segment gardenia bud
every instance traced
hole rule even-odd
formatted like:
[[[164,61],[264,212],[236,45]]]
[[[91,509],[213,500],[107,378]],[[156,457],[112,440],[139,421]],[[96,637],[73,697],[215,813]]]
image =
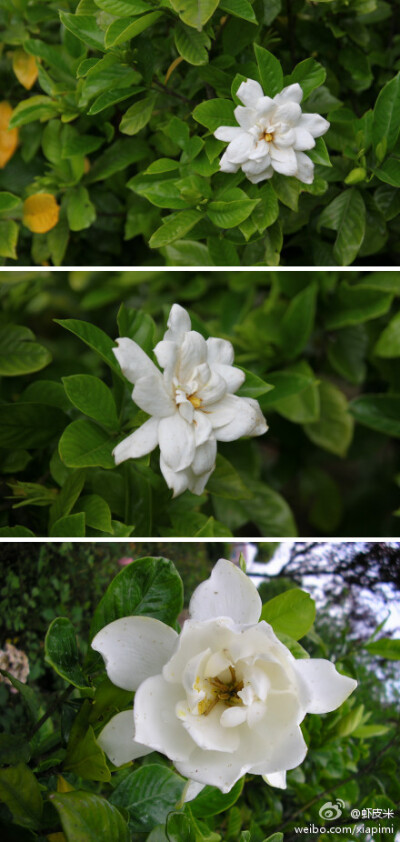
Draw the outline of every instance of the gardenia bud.
[[[112,718],[99,735],[98,742],[116,766],[154,751],[161,752],[174,762],[176,770],[191,780],[185,799],[190,800],[206,785],[212,785],[227,793],[246,772],[261,775],[271,786],[286,787],[286,771],[298,766],[304,759],[307,749],[300,725],[307,713],[323,713],[337,709],[356,687],[356,681],[339,673],[330,661],[323,659],[296,659],[265,621],[258,622],[262,606],[259,593],[249,578],[229,561],[220,559],[210,577],[195,590],[189,606],[189,617],[179,635],[169,626],[153,618],[132,616],[112,621],[95,636],[91,646],[103,656],[109,679],[119,687],[136,692],[133,711],[123,711]]]
[[[240,85],[237,95],[245,107],[238,105],[234,112],[239,127],[221,126],[214,132],[216,139],[230,142],[220,161],[220,168],[223,172],[234,173],[241,168],[251,182],[255,184],[272,177],[274,171],[289,176],[296,176],[302,183],[311,184],[314,177],[314,164],[304,152],[315,147],[315,139],[325,133],[329,127],[329,122],[316,113],[303,113],[300,104],[303,94],[301,86],[296,83],[285,88],[273,98],[265,96],[260,84],[256,81],[249,79]]]

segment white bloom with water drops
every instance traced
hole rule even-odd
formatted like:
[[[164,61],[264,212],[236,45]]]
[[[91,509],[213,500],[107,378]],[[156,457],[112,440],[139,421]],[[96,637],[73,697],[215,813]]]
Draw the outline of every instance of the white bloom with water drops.
[[[195,590],[189,606],[189,617],[179,635],[170,627],[155,619],[137,616],[118,619],[103,628],[94,638],[91,646],[103,656],[110,680],[119,687],[136,691],[133,710],[117,713],[99,734],[99,743],[116,766],[154,751],[161,752],[174,762],[176,769],[191,781],[186,794],[187,800],[194,797],[204,785],[212,785],[227,793],[246,772],[261,775],[271,786],[286,787],[286,771],[303,762],[307,749],[300,726],[307,713],[324,713],[337,709],[356,687],[356,681],[339,673],[330,661],[323,659],[295,659],[287,647],[281,643],[268,623],[259,620],[262,604],[257,590],[249,578],[229,561],[220,558],[208,579]]]
[[[210,336],[206,341],[199,332],[191,330],[190,316],[180,305],[174,304],[171,309],[166,334],[153,351],[163,373],[156,366],[139,345],[129,338],[119,338],[114,353],[126,378],[135,385],[132,395],[135,404],[151,416],[141,427],[117,445],[113,452],[117,464],[131,458],[138,458],[150,452],[159,444],[160,450],[160,467],[167,484],[176,497],[187,489],[198,495],[203,493],[206,484],[215,467],[217,441],[232,441],[244,436],[258,436],[267,431],[267,425],[257,400],[234,395],[245,380],[245,374],[233,365],[234,353],[231,342]]]
[[[241,169],[252,183],[257,183],[272,177],[274,171],[289,176],[296,176],[302,183],[311,184],[314,177],[314,164],[305,152],[315,147],[315,139],[323,135],[329,128],[329,122],[316,113],[303,113],[300,104],[303,94],[302,89],[298,83],[291,84],[272,98],[264,95],[263,89],[257,81],[249,79],[240,85],[237,92],[238,97],[243,104],[236,107],[234,114],[239,126],[221,126],[214,133],[216,138],[229,143],[220,161],[220,168],[223,172],[234,173]]]

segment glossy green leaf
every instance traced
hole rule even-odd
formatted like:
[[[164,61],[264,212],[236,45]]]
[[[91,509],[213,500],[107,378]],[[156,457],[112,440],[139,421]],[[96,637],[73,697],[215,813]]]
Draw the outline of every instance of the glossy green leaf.
[[[391,660],[400,660],[400,639],[382,638],[367,644],[365,648],[373,655]]]
[[[43,808],[43,801],[39,784],[32,771],[23,762],[17,765],[0,769],[0,800],[6,804],[12,815],[14,822],[19,826],[36,830],[40,827]]]
[[[214,132],[220,125],[237,126],[237,122],[234,116],[234,104],[231,100],[221,99],[211,99],[202,103],[195,108],[193,112],[193,118],[199,123],[209,129],[210,132]]]
[[[400,437],[400,395],[396,394],[366,394],[353,399],[350,404],[349,408],[356,421],[379,432],[389,436]]]
[[[298,588],[293,588],[275,597],[264,604],[261,615],[261,619],[266,621],[273,627],[274,631],[289,635],[295,640],[302,638],[309,631],[313,624],[315,619],[316,609],[315,603],[308,593]]]
[[[84,792],[74,791],[62,794],[58,793],[50,795],[51,802],[56,809],[60,817],[64,834],[68,842],[99,842],[100,837],[108,840],[106,842],[130,842],[130,835],[127,823],[117,808],[104,798],[91,792]]]
[[[219,0],[170,0],[171,5],[184,23],[201,31],[203,25],[207,22],[219,4]]]
[[[99,328],[95,325],[84,321],[73,319],[60,320],[56,319],[55,322],[65,328],[78,337],[93,350],[109,365],[111,369],[121,377],[121,372],[112,349],[115,347],[115,342],[111,339]]]
[[[400,130],[400,72],[381,89],[375,104],[373,115],[372,136],[375,149],[385,140],[386,142],[386,149],[390,152],[395,146]]]
[[[137,134],[141,129],[145,127],[151,118],[155,104],[157,96],[152,94],[144,99],[135,102],[125,113],[122,118],[120,125],[120,131],[123,133],[131,136]]]
[[[112,393],[108,387],[98,378],[91,375],[85,375],[73,375],[63,378],[63,384],[67,395],[72,404],[77,407],[80,411],[97,421],[101,424],[112,429],[118,429],[119,425],[115,403]]]
[[[345,456],[351,443],[353,435],[353,419],[349,412],[349,409],[345,395],[333,383],[322,379],[319,385],[320,407],[320,415],[319,420],[305,425],[304,430],[309,439],[318,446],[341,457]]]
[[[89,686],[80,665],[80,661],[75,632],[71,621],[65,617],[58,617],[52,621],[47,632],[45,640],[45,656],[46,660],[61,677],[78,688],[84,688]]]
[[[151,764],[142,767],[128,775],[119,783],[110,796],[110,803],[127,811],[129,816],[128,822],[131,832],[147,832],[157,825],[165,821],[169,812],[177,805],[182,795],[186,781],[170,769],[160,765]]]
[[[91,627],[91,639],[104,626],[116,619],[131,615],[148,615],[173,626],[182,608],[183,598],[183,591],[182,582],[178,573],[172,562],[164,558],[153,558],[149,557],[140,559],[121,570],[111,583],[95,611]]]
[[[198,794],[194,800],[190,802],[190,809],[193,816],[200,818],[207,818],[226,811],[239,799],[243,789],[244,777],[234,784],[229,793],[223,793],[215,787],[211,786],[207,786]]]
[[[151,248],[158,248],[169,244],[182,237],[192,229],[203,217],[203,213],[196,210],[189,210],[166,217],[161,227],[156,230],[149,240],[149,244]]]
[[[379,336],[374,348],[374,353],[381,357],[388,358],[392,358],[400,356],[400,315],[398,312],[390,321],[389,323]]]
[[[365,230],[365,205],[361,193],[353,187],[339,194],[321,213],[318,224],[319,228],[324,227],[338,231],[334,247],[334,255],[338,264],[346,266],[353,262],[358,253],[364,238]]]
[[[196,66],[208,63],[208,54],[207,49],[211,44],[209,37],[202,31],[200,32],[192,27],[180,25],[174,29],[174,39],[176,48],[181,56],[189,63]]]
[[[15,325],[9,325],[0,328],[0,375],[5,376],[10,376],[21,375],[37,371],[43,368],[51,362],[52,356],[49,350],[38,343],[34,341],[34,334],[27,327]]]
[[[66,417],[64,413],[57,408],[34,403],[21,403],[3,404],[1,409],[0,426],[0,447],[32,449],[45,447],[60,434],[65,425]]]
[[[59,443],[59,455],[67,467],[74,468],[96,467],[111,468],[115,467],[115,462],[112,455],[112,451],[116,443],[107,433],[95,424],[87,420],[77,420],[68,425],[61,436]]]
[[[104,50],[104,32],[98,27],[96,15],[86,15],[82,14],[76,15],[62,11],[59,12],[61,22],[72,34],[90,48],[97,50]]]
[[[207,489],[211,494],[232,499],[245,499],[253,496],[238,473],[230,463],[229,461],[219,454],[217,454],[216,462],[216,466],[207,484]]]

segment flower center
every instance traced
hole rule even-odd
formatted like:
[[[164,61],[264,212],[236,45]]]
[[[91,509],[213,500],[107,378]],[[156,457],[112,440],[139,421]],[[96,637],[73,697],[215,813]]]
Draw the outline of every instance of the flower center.
[[[272,142],[274,137],[274,133],[266,130],[265,130],[261,133],[260,140],[264,140],[269,143],[270,142]]]
[[[211,699],[207,698],[198,704],[198,711],[200,715],[207,716],[220,701],[227,707],[244,704],[238,694],[244,687],[243,681],[237,679],[236,672],[232,666],[228,666],[231,676],[231,681],[225,682],[217,677],[208,679],[209,688],[212,694]]]
[[[202,403],[202,402],[201,398],[197,397],[196,394],[191,394],[193,395],[188,395],[187,398],[195,409],[199,409],[201,407]]]

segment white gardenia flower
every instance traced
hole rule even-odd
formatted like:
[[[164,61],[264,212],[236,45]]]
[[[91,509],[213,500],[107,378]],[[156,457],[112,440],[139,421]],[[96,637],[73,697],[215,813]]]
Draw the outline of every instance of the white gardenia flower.
[[[116,464],[130,458],[138,458],[150,452],[159,444],[160,450],[160,467],[166,482],[176,496],[188,489],[198,495],[202,494],[215,465],[218,441],[232,441],[244,436],[262,435],[268,428],[257,400],[234,395],[244,381],[245,373],[233,366],[234,352],[231,343],[223,339],[211,337],[206,340],[196,331],[191,330],[190,315],[178,303],[171,307],[166,334],[153,350],[163,374],[137,343],[127,337],[116,340],[119,347],[112,349],[126,378],[136,385],[131,396],[139,407],[151,416],[141,427],[117,445],[113,452]]]
[[[134,616],[116,620],[103,628],[94,638],[91,646],[103,656],[110,680],[119,687],[136,691],[133,711],[124,711],[113,717],[99,735],[98,742],[116,766],[154,751],[161,752],[174,762],[176,769],[191,781],[185,799],[192,799],[204,785],[212,785],[227,793],[246,772],[262,775],[271,786],[286,787],[286,770],[293,769],[303,761],[307,751],[300,724],[307,713],[324,713],[337,709],[356,687],[356,681],[339,673],[330,661],[323,659],[295,659],[287,647],[281,643],[268,623],[259,620],[262,604],[257,590],[249,578],[229,561],[220,558],[208,579],[195,590],[189,606],[190,616],[179,635],[171,628],[156,619]]]
[[[329,128],[329,122],[316,113],[303,113],[300,104],[303,94],[302,89],[298,83],[291,84],[274,97],[265,96],[262,87],[257,81],[249,79],[240,85],[237,95],[245,107],[238,105],[234,112],[239,127],[221,126],[214,133],[216,139],[230,142],[220,161],[220,168],[223,172],[234,173],[241,169],[253,184],[272,177],[274,171],[289,176],[296,176],[302,183],[311,184],[314,177],[314,164],[304,152],[315,147],[315,138],[322,136]]]

